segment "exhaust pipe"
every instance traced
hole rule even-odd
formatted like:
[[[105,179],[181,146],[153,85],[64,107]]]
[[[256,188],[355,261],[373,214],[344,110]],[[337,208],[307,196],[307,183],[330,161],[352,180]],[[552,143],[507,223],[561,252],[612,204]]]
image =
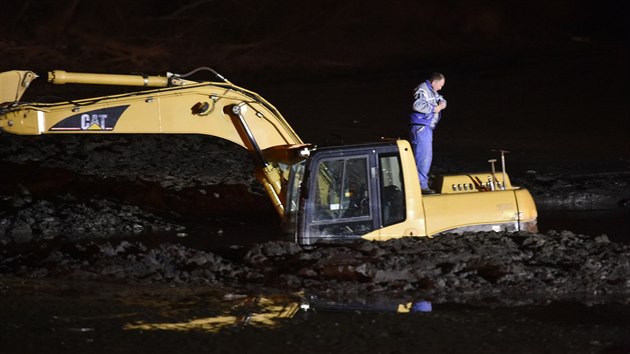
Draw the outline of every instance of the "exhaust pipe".
[[[501,157],[502,173],[502,181],[500,182],[496,180],[494,164],[496,161],[496,159],[487,160],[490,162],[492,166],[492,177],[496,183],[497,184],[497,188],[501,190],[506,190],[506,165],[505,154],[510,153],[510,151],[504,150],[491,150],[494,152],[500,152]],[[494,185],[491,190],[495,190]]]

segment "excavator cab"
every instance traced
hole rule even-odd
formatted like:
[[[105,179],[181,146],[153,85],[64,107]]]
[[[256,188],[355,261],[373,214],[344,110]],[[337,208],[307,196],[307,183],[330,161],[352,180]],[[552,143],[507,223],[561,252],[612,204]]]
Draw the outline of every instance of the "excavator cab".
[[[301,244],[311,244],[322,241],[338,242],[355,240],[388,226],[405,220],[405,190],[399,153],[396,143],[379,143],[352,146],[321,148],[311,152],[311,157],[293,168],[291,173],[288,199],[287,220],[288,231],[296,235],[296,241]]]

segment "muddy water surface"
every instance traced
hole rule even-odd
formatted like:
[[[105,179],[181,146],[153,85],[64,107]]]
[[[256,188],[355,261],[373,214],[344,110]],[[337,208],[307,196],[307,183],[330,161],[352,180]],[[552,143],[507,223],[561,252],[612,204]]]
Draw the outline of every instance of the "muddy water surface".
[[[539,217],[538,222],[540,231],[545,232],[549,230],[571,230],[576,233],[580,233],[595,236],[606,234],[611,241],[622,243],[630,243],[630,210],[626,208],[617,208],[615,209],[587,210],[569,210],[539,209]]]
[[[1,278],[2,296],[0,300],[2,311],[0,338],[3,353],[74,353],[185,352],[260,353],[318,352],[381,353],[443,352],[526,353],[551,352],[591,353],[624,353],[630,350],[630,307],[612,304],[591,306],[577,303],[551,303],[544,307],[528,306],[507,308],[481,304],[477,306],[438,304],[420,307],[414,305],[418,299],[380,299],[376,301],[357,299],[337,302],[311,298],[307,295],[251,292],[234,292],[218,287],[164,286],[128,286],[116,284]]]

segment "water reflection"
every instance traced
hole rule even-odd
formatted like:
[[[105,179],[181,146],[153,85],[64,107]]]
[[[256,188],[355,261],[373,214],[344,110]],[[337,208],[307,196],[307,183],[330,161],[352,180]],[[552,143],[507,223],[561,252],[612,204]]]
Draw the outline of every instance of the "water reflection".
[[[322,298],[311,294],[305,301],[302,307],[312,311],[332,311],[351,312],[372,311],[402,313],[427,312],[433,312],[433,305],[430,301],[423,299],[413,301],[409,301],[402,299],[390,298],[368,299],[363,299],[355,297],[350,297],[346,299],[339,299],[335,300]]]
[[[301,293],[278,296],[257,296],[237,295],[229,294],[224,296],[226,300],[239,299],[236,303],[223,313],[212,316],[191,319],[184,321],[163,321],[159,322],[137,321],[123,325],[123,330],[139,330],[143,331],[160,330],[184,332],[189,331],[197,331],[211,333],[217,333],[224,329],[248,326],[271,329],[282,325],[286,319],[291,319],[299,313],[336,311],[347,312],[376,311],[380,312],[409,313],[422,313],[433,312],[432,303],[426,300],[410,301],[385,300],[373,301],[344,301],[325,299],[314,295],[306,296]]]
[[[223,329],[242,326],[247,326],[267,328],[271,328],[279,326],[282,319],[291,318],[300,310],[301,303],[298,296],[265,297],[261,296],[244,296],[228,294],[224,297],[226,300],[241,299],[237,303],[224,313],[214,316],[191,319],[186,321],[172,322],[151,322],[139,321],[132,323],[127,323],[122,328],[126,330],[138,330],[199,331],[212,333],[216,333]]]
[[[322,298],[314,295],[311,295],[306,298],[302,308],[312,311],[330,311],[353,312],[374,311],[381,312],[406,313],[433,312],[432,302],[425,299],[421,299],[413,301],[408,301],[404,299],[389,298],[371,299],[359,299],[355,297],[345,299],[339,299],[335,300]]]
[[[514,349],[515,337],[522,352],[549,352],[549,347],[561,352],[576,352],[576,348],[587,348],[586,352],[609,352],[608,347],[628,343],[630,308],[625,301],[621,304],[589,305],[576,302],[549,304],[545,306],[496,306],[483,301],[464,304],[445,303],[437,298],[423,299],[421,294],[373,294],[361,293],[333,299],[326,292],[320,297],[301,294],[254,293],[224,287],[114,284],[108,282],[68,281],[0,277],[0,312],[4,325],[0,329],[1,353],[104,353],[113,351],[129,353],[146,352],[206,352],[244,353],[291,352],[337,352],[341,348],[354,353],[385,352],[417,352],[419,348],[431,352],[481,352],[504,353]],[[463,339],[458,347],[453,347],[453,336]],[[439,313],[422,313],[429,309],[434,310],[439,302]],[[418,328],[431,329],[413,336]],[[528,342],[527,338],[543,338]],[[488,347],[489,343],[496,343],[496,347]],[[578,343],[569,348],[566,343]]]

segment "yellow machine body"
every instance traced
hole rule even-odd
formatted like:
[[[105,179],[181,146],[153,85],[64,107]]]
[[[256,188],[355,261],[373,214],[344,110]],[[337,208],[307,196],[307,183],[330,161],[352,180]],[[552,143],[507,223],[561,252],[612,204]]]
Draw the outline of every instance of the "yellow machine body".
[[[303,142],[276,108],[256,93],[235,85],[219,76],[223,80],[202,82],[190,81],[176,75],[156,76],[98,74],[53,71],[48,73],[48,80],[55,84],[81,84],[137,86],[146,88],[135,92],[53,103],[21,102],[24,92],[38,75],[28,69],[0,73],[0,131],[7,133],[25,135],[56,134],[204,134],[226,139],[250,151],[255,163],[255,175],[263,185],[281,219],[288,219],[291,212],[296,220],[304,220],[309,197],[300,192],[305,181],[289,181],[298,166],[307,162],[318,149]],[[372,187],[370,215],[374,217],[372,226],[366,231],[354,236],[374,240],[384,240],[395,237],[410,236],[429,236],[446,232],[520,230],[536,232],[536,207],[529,191],[513,186],[505,173],[485,173],[442,176],[437,182],[438,194],[422,196],[412,151],[407,140],[398,140],[394,145],[390,145],[400,162],[400,187],[404,187],[404,216],[395,224],[385,225],[377,215],[380,209],[374,204],[382,196]],[[295,191],[292,201],[288,201],[289,187]],[[366,154],[378,147],[365,147]],[[356,146],[347,149],[361,152]],[[370,178],[377,178],[373,171]]]
[[[517,231],[538,232],[537,223],[537,209],[531,194],[525,189],[513,186],[506,174],[504,185],[502,173],[479,173],[439,176],[435,184],[441,186],[436,194],[422,195],[415,165],[415,160],[408,142],[400,139],[398,143],[404,171],[412,171],[408,173],[404,173],[408,207],[405,222],[396,224],[376,230],[365,235],[365,239],[384,240],[403,236],[431,236],[442,233],[454,233],[492,231],[500,232],[505,231],[513,232]],[[494,190],[490,183],[494,183]]]

